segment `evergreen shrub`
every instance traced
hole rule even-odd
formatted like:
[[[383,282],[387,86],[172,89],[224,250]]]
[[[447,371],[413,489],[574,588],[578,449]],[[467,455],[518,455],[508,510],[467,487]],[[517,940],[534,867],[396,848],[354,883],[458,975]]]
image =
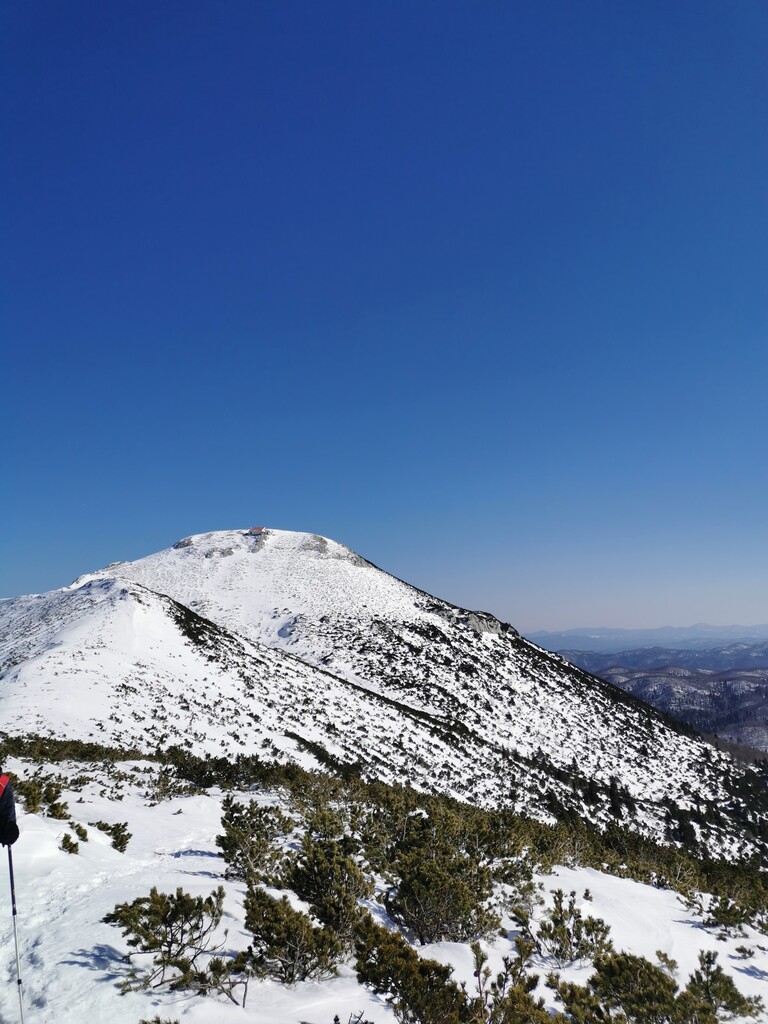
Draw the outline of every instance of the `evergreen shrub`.
[[[312,979],[318,980],[334,975],[343,952],[342,946],[332,929],[314,926],[306,914],[293,909],[285,896],[278,900],[270,896],[251,879],[248,883],[245,901],[246,926],[254,936],[248,952],[248,967],[258,977],[271,977],[285,984]]]
[[[134,952],[127,955],[146,954],[151,958],[151,966],[144,974],[133,968],[120,988],[125,992],[166,985],[170,991],[187,990],[201,994],[212,992],[223,993],[236,1003],[232,990],[239,985],[247,985],[248,974],[244,957],[240,956],[226,961],[214,956],[220,947],[212,947],[212,938],[222,919],[224,891],[221,886],[207,897],[193,896],[178,888],[174,894],[161,893],[153,886],[148,897],[140,897],[129,903],[118,904],[103,920],[121,928],[128,945]]]
[[[293,830],[293,822],[276,807],[261,806],[252,800],[247,804],[237,802],[230,794],[223,800],[222,834],[216,836],[216,844],[220,849],[227,864],[227,877],[242,879],[249,877],[258,878],[266,882],[272,881],[282,858],[282,853],[275,841]]]
[[[301,849],[287,874],[289,887],[303,900],[310,904],[312,912],[323,925],[332,928],[339,940],[347,947],[351,944],[354,926],[359,914],[358,901],[370,897],[373,892],[373,884],[351,857],[344,854],[342,845],[335,840],[316,840],[306,833],[302,840]]]

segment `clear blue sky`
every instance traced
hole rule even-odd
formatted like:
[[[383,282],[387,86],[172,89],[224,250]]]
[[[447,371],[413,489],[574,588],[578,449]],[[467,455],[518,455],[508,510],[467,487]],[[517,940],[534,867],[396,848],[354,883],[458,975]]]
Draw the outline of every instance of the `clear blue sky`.
[[[343,1],[300,0],[2,0],[0,4],[1,418],[0,595],[51,589],[109,561],[139,557],[190,533],[258,524],[325,533],[406,579],[463,605],[490,609],[523,629],[768,621],[766,394],[768,375],[768,7],[760,0],[627,0]]]

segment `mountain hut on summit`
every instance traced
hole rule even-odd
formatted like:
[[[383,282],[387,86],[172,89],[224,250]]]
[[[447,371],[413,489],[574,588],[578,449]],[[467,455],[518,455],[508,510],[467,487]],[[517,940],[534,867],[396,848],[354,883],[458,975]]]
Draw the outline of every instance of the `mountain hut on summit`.
[[[256,526],[249,528],[245,535],[248,536],[259,537],[265,532],[265,528],[262,526]]]

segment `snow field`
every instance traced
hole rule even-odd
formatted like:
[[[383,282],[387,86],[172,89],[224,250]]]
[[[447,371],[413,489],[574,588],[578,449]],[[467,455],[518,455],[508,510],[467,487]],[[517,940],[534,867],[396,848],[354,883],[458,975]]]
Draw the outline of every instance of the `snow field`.
[[[225,889],[224,950],[236,951],[248,945],[243,912],[244,884],[223,879],[224,863],[214,842],[220,827],[222,793],[218,789],[153,804],[146,793],[159,766],[140,762],[116,766],[133,777],[116,783],[114,773],[79,765],[49,765],[44,770],[63,779],[83,773],[96,777],[79,791],[63,791],[74,820],[88,829],[89,842],[80,842],[78,855],[67,854],[58,848],[68,822],[20,813],[21,838],[13,848],[26,1012],[28,1024],[80,1024],[87,1019],[129,1024],[158,1015],[191,1024],[331,1024],[336,1013],[345,1024],[350,1013],[362,1011],[376,1024],[392,1024],[392,1010],[358,984],[350,967],[341,967],[338,978],[286,987],[271,981],[251,981],[245,1009],[221,999],[175,993],[143,992],[121,995],[117,987],[127,968],[122,956],[128,951],[119,929],[100,920],[117,904],[147,895],[152,885],[168,893],[180,886],[193,895],[207,895],[221,884]],[[603,918],[610,925],[614,946],[653,959],[659,948],[679,962],[678,981],[684,983],[696,964],[699,949],[716,949],[722,965],[745,995],[761,995],[768,1003],[768,955],[766,938],[748,930],[747,938],[719,940],[679,903],[676,894],[591,870],[561,867],[541,879],[545,890],[591,890],[593,901],[582,905],[583,913]],[[9,911],[0,925],[0,942],[7,984],[0,987],[0,1021],[9,1024],[19,1019],[7,874],[1,871],[0,897]],[[418,949],[421,954],[453,966],[455,979],[472,988],[472,956],[467,944],[436,943]],[[113,850],[108,836],[88,825],[88,821],[127,822],[132,836],[125,854]],[[489,966],[495,970],[513,950],[511,937],[483,944],[489,953]],[[590,973],[590,967],[566,968],[563,976],[584,983]],[[272,794],[235,794],[240,799],[279,804]],[[32,773],[29,765],[11,759],[5,767],[27,777]],[[750,961],[739,960],[734,948],[745,944],[757,949]],[[557,1007],[551,992],[542,983],[539,990],[551,1008]],[[543,977],[554,965],[540,960],[535,968]],[[384,911],[373,905],[379,920]],[[304,906],[291,895],[294,906]]]
[[[362,1010],[383,1024],[392,1020],[391,1012],[357,984],[352,971],[343,968],[339,977],[321,983],[307,982],[288,989],[272,981],[251,981],[245,1010],[225,1000],[192,997],[184,993],[119,993],[118,987],[129,966],[121,959],[128,950],[118,929],[101,921],[116,905],[148,894],[152,886],[170,893],[180,886],[193,895],[205,896],[222,884],[226,891],[224,920],[218,937],[231,952],[245,948],[250,940],[244,926],[244,884],[223,879],[224,865],[214,841],[220,829],[221,792],[177,798],[152,806],[141,793],[148,777],[138,775],[136,790],[118,801],[99,795],[99,785],[87,785],[80,795],[64,791],[74,820],[87,828],[89,838],[74,855],[58,849],[64,833],[73,833],[65,821],[20,813],[21,837],[13,849],[26,1021],[30,1024],[79,1024],[88,1019],[116,1024],[135,1024],[158,1013],[163,1017],[178,1018],[189,1024],[216,1024],[231,1020],[246,1024],[330,1024],[337,1012],[345,1021],[350,1013]],[[8,983],[0,988],[0,1022],[10,1024],[19,1018],[7,869],[0,890],[9,912],[0,928],[0,946]],[[113,850],[108,836],[87,824],[98,819],[111,823],[127,820],[132,837],[124,854]],[[6,767],[23,775],[30,770],[11,760]],[[45,771],[56,774],[62,766],[48,766]],[[136,965],[148,958],[136,956]]]

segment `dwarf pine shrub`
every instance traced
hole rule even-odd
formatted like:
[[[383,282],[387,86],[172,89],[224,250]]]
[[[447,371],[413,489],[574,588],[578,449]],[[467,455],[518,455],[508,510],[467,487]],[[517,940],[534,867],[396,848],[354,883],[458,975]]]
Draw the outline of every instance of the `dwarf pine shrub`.
[[[351,944],[354,926],[359,914],[358,901],[369,897],[373,892],[373,885],[353,859],[345,855],[340,844],[334,840],[314,840],[309,834],[303,837],[300,852],[287,873],[289,886],[300,898],[311,905],[312,912],[323,925],[332,928],[339,940],[347,947]]]
[[[38,814],[42,812],[43,808],[43,787],[38,778],[27,779],[20,779],[12,774],[12,783],[16,798],[20,798],[23,802],[27,813],[34,814]]]
[[[457,854],[447,848],[427,850],[417,848],[397,858],[394,869],[400,877],[396,886],[386,898],[387,910],[392,919],[412,931],[421,944],[444,940],[461,942],[491,934],[499,928],[499,917],[485,907],[493,892],[493,879],[489,869],[466,855]]]
[[[576,892],[572,890],[566,903],[564,891],[558,889],[552,892],[553,904],[539,923],[535,924],[529,909],[520,906],[513,910],[513,916],[525,937],[530,940],[539,954],[552,959],[559,968],[573,964],[585,964],[612,951],[613,946],[609,936],[610,928],[602,919],[590,916],[584,917],[576,905]]]
[[[694,1003],[699,1003],[710,1016],[712,1021],[728,1021],[740,1017],[758,1017],[763,1011],[763,1001],[758,997],[745,997],[737,989],[730,975],[726,974],[717,962],[718,956],[715,951],[701,951],[699,955],[699,966],[690,977],[685,991]],[[702,1019],[707,1020],[703,1013]]]
[[[81,825],[73,820],[69,820],[68,824],[80,841],[87,842],[88,840],[88,833],[84,826]]]
[[[259,977],[271,977],[286,984],[307,980],[327,978],[335,974],[337,965],[343,953],[342,946],[332,929],[314,926],[306,914],[292,908],[287,898],[276,900],[255,884],[255,880],[249,880],[245,899],[246,927],[253,933],[253,940],[249,948],[248,968]]]
[[[722,937],[745,935],[744,926],[752,921],[753,915],[747,907],[739,905],[736,901],[724,895],[712,897],[709,901],[704,920],[704,927],[717,929]]]
[[[178,888],[174,894],[166,894],[153,887],[149,895],[115,906],[114,910],[103,918],[104,922],[121,928],[128,947],[134,951],[127,955],[144,954],[151,958],[151,964],[145,974],[133,969],[121,988],[125,992],[166,985],[171,989],[190,989],[201,992],[208,991],[211,984],[200,964],[201,958],[216,951],[211,945],[213,934],[221,921],[223,910],[224,890],[221,886],[207,897],[193,896]]]
[[[151,779],[147,789],[146,794],[151,806],[177,797],[193,795],[196,791],[194,786],[184,779],[179,777],[178,773],[171,767],[163,766]]]
[[[89,822],[92,826],[109,835],[112,841],[111,844],[118,852],[125,852],[129,841],[132,837],[132,833],[128,832],[127,827],[127,822],[109,824],[103,821]]]
[[[533,996],[538,984],[538,975],[530,973],[531,958],[534,948],[530,942],[518,936],[516,940],[516,957],[503,957],[502,970],[493,977],[487,965],[488,958],[477,942],[472,944],[474,962],[475,994],[469,1005],[472,1024],[566,1024],[563,1015],[549,1013],[542,998]]]
[[[745,997],[738,992],[732,980],[717,963],[717,953],[703,950],[699,955],[699,967],[690,977],[687,986],[681,993],[671,973],[677,965],[662,955],[657,966],[644,958],[623,952],[598,957],[595,961],[595,972],[585,986],[564,982],[556,975],[549,975],[548,984],[555,990],[567,1013],[576,1021],[616,1021],[625,1024],[718,1024],[741,1017],[757,1017],[763,1010],[762,1000],[755,997]]]
[[[282,859],[282,852],[276,841],[293,829],[293,822],[276,807],[261,806],[252,800],[247,804],[239,803],[229,795],[223,799],[222,832],[215,840],[227,864],[226,877],[244,879],[252,876],[266,882],[273,881]]]
[[[77,854],[79,851],[79,843],[73,839],[70,833],[65,832],[61,840],[60,849],[71,854]]]
[[[11,776],[15,794],[23,800],[27,812],[35,814],[45,813],[50,817],[60,820],[66,820],[70,817],[67,803],[61,800],[62,786],[51,777],[43,775],[38,770],[30,779],[21,779],[13,775]]]
[[[355,930],[356,969],[358,981],[371,987],[375,993],[384,996],[392,1008],[397,1024],[464,1024],[471,1021],[469,1004],[465,991],[451,980],[452,968],[434,961],[420,957],[401,935],[375,923],[368,913],[361,917]]]

